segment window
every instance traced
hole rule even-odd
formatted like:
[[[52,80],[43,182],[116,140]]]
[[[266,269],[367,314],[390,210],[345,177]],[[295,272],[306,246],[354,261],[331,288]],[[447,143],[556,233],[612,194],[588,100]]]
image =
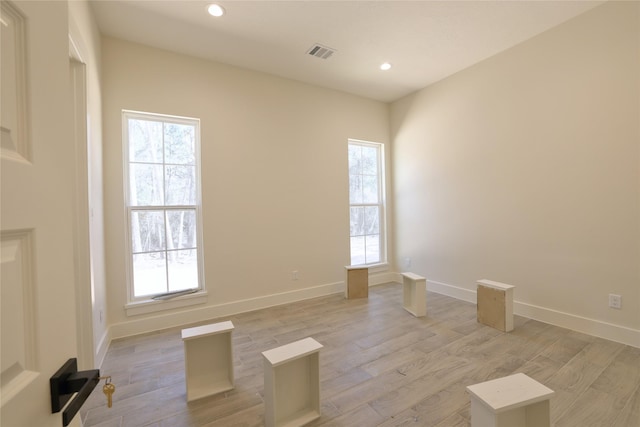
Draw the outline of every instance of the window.
[[[199,169],[199,120],[146,113],[123,111],[123,134],[125,158],[125,191],[128,228],[129,275],[130,301],[140,301],[177,292],[193,292],[203,289],[203,266],[201,238],[200,174]]]
[[[351,265],[375,264],[386,262],[384,219],[384,189],[383,144],[349,140],[349,188],[350,210],[350,245]]]

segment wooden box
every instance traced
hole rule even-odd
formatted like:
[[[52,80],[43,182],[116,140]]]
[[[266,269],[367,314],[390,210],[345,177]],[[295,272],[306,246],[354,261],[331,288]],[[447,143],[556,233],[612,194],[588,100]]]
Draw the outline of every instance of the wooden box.
[[[508,332],[514,330],[513,313],[513,300],[514,286],[488,280],[479,280],[477,283],[477,321],[488,326],[495,328],[504,332]]]
[[[190,328],[182,330],[182,339],[184,344],[185,358],[185,372],[187,392],[187,401],[191,401],[233,389],[234,385],[234,376],[232,342],[232,332],[234,328],[232,321],[218,323]]]
[[[471,401],[471,427],[550,427],[550,399],[555,392],[522,373],[513,375],[473,385],[467,387]]]
[[[323,346],[312,338],[306,338],[295,342],[263,352],[264,362],[265,426],[270,427],[293,427],[302,426],[320,417],[319,351]]]
[[[358,298],[368,298],[368,267],[358,266],[345,266],[345,298],[349,299]]]
[[[423,277],[413,273],[402,273],[403,279],[403,308],[416,317],[422,317],[426,315],[426,279]]]

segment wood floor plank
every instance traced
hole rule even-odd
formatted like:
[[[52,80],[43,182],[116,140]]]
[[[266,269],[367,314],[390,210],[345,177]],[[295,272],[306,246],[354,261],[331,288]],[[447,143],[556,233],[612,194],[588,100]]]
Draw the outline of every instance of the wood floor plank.
[[[468,398],[465,381],[464,379],[456,382],[423,399],[416,404],[404,410],[389,417],[386,422],[380,424],[380,427],[425,425],[434,426],[450,417],[462,408],[465,402]]]
[[[321,387],[322,393],[326,396],[333,396],[355,386],[363,383],[371,379],[372,375],[360,368],[354,368],[344,371],[338,371],[340,375],[333,376],[329,379],[325,380],[321,380]],[[322,370],[321,375],[322,377]]]
[[[620,352],[624,350],[625,345],[595,337],[592,342],[583,349],[581,356],[586,360],[596,365],[604,367],[610,364],[613,358],[617,356]]]
[[[370,362],[361,365],[360,368],[372,376],[375,376],[385,372],[397,369],[398,366],[406,364],[418,358],[426,356],[425,354],[408,346],[400,349],[391,353],[386,354]]]
[[[572,358],[586,347],[590,343],[583,338],[582,334],[578,334],[568,330],[561,331],[561,336],[552,344],[546,348],[540,353],[541,355],[560,362],[565,363],[569,362]]]
[[[121,423],[122,419],[121,417],[117,417],[105,421],[101,423],[93,425],[95,426],[93,427],[121,427]]]
[[[609,426],[613,424],[621,411],[624,407],[624,403],[619,399],[614,396],[604,392],[599,391],[593,388],[588,388],[583,394],[583,398],[587,399],[591,404],[585,406],[575,401],[564,413],[560,410],[552,411],[551,416],[553,425],[557,427],[580,426]],[[562,413],[559,419],[556,415]],[[635,427],[633,424],[627,427]]]
[[[234,391],[226,396],[222,395],[214,398],[206,398],[184,406],[183,410],[163,419],[160,425],[170,427],[185,426],[203,426],[221,419],[227,418],[246,409],[247,407],[262,406],[263,402],[262,397],[255,393],[249,391],[241,392]]]
[[[440,423],[434,427],[469,427],[470,423],[469,419],[462,416],[458,414],[453,414],[452,416],[444,420]]]
[[[460,411],[470,404],[466,386],[504,376],[504,372],[513,373],[524,361],[508,354],[506,357],[495,358],[484,363],[474,363],[473,368],[457,381],[420,401],[411,407],[389,418],[382,426],[409,425],[436,425]],[[399,420],[403,420],[401,425],[395,423]],[[428,390],[421,390],[423,393]]]
[[[607,360],[611,362],[615,355],[623,349],[617,346],[601,345],[596,352],[591,345],[587,345],[584,349],[565,364],[548,380],[546,385],[555,391],[556,393],[552,401],[552,407],[555,411],[557,416],[561,416],[562,410],[558,408],[569,408],[577,398],[589,388],[597,379],[601,378],[606,365],[602,363],[593,363]],[[633,383],[634,379],[630,381]]]
[[[602,372],[593,385],[594,389],[627,399],[636,389],[640,380],[640,349],[630,347],[626,347],[616,355],[612,361]]]
[[[375,377],[365,383],[361,383],[342,392],[332,396],[327,396],[328,400],[336,407],[341,414],[345,414],[359,406],[386,394],[395,389],[405,382],[405,376],[395,371],[390,371]]]
[[[557,427],[639,427],[640,407],[640,349],[589,336],[516,315],[514,332],[504,333],[476,322],[476,305],[427,291],[427,317],[415,318],[402,308],[402,287],[396,283],[371,287],[368,299],[349,300],[338,294],[231,316],[113,341],[101,369],[102,375],[111,375],[116,387],[113,408],[107,410],[105,397],[98,386],[80,411],[86,427],[203,427],[262,426],[264,422],[264,374],[262,352],[310,335],[324,346],[320,353],[321,418],[309,425],[358,427],[389,426],[452,427],[470,425],[470,404],[466,386],[521,372],[556,390],[552,405],[552,419]],[[233,334],[235,390],[187,403],[181,328],[232,320],[235,327]]]
[[[410,407],[418,403],[426,397],[431,395],[459,379],[472,369],[472,365],[469,361],[457,357],[452,356],[444,358],[433,358],[428,361],[429,367],[424,375],[419,375],[426,370],[418,370],[414,373],[412,369],[405,370],[409,382],[374,399],[370,404],[379,414],[385,417],[389,417]]]
[[[362,405],[347,413],[328,420],[328,417],[322,417],[313,423],[308,425],[313,426],[320,425],[325,426],[342,426],[346,427],[359,426],[374,426],[379,424],[385,420],[374,410],[368,405]]]
[[[228,416],[220,418],[212,422],[202,425],[205,427],[260,427],[264,426],[264,405],[257,405],[241,410]]]
[[[562,368],[563,364],[561,363],[543,356],[536,356],[535,358],[527,361],[518,371],[521,372],[541,383],[547,384],[552,377]]]
[[[614,427],[625,427],[634,425],[634,423],[640,425],[640,384],[635,392],[631,397],[615,421]]]
[[[414,346],[416,349],[428,354],[428,353],[439,350],[444,347],[464,337],[464,335],[439,325],[429,325],[430,332],[434,332],[434,335],[422,341],[417,342]]]

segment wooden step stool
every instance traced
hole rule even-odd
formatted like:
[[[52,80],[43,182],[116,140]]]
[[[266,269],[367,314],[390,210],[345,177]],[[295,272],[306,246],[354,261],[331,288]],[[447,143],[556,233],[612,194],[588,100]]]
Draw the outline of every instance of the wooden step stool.
[[[302,426],[320,417],[319,351],[323,346],[312,338],[307,338],[266,351],[262,353],[264,360],[264,389],[265,411],[265,426],[270,427],[295,427]]]
[[[423,277],[413,273],[408,272],[406,273],[402,273],[403,279],[403,308],[416,317],[422,317],[426,315],[426,279]]]
[[[368,267],[364,266],[345,266],[345,298],[349,299],[358,298],[368,298]]]
[[[514,329],[513,306],[513,296],[515,286],[484,279],[477,281],[477,320],[478,322],[505,332],[509,332]]]
[[[232,333],[235,325],[230,321],[195,327],[181,330],[181,334],[184,345],[185,359],[185,372],[188,402],[208,396],[230,390],[234,388],[234,375],[232,341]]]
[[[555,393],[550,389],[522,373],[513,375],[469,386],[466,390],[470,393],[471,407],[471,427],[550,427],[550,399]]]

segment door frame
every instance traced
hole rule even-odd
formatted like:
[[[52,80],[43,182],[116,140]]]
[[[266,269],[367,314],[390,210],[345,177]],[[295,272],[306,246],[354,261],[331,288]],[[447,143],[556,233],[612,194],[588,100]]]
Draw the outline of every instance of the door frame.
[[[91,257],[90,232],[90,225],[91,217],[89,187],[89,165],[87,111],[87,94],[86,65],[82,58],[80,50],[72,35],[69,34],[70,87],[71,92],[73,131],[75,159],[75,192],[74,245],[76,294],[77,338],[78,347],[77,352],[79,369],[90,369],[96,367],[95,339],[93,331],[93,281]]]

